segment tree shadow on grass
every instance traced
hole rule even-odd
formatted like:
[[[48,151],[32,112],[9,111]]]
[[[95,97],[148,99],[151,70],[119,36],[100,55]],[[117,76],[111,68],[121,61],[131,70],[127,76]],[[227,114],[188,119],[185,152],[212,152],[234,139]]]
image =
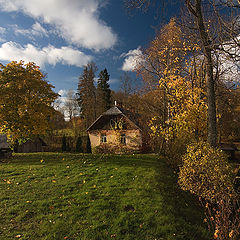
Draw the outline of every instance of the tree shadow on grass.
[[[204,223],[204,213],[202,208],[195,197],[189,193],[182,191],[177,183],[178,179],[177,173],[175,173],[171,167],[166,163],[166,160],[155,155],[137,155],[135,156],[106,156],[101,160],[111,164],[115,164],[119,166],[138,167],[149,169],[153,169],[156,173],[156,179],[157,184],[156,194],[160,194],[163,200],[161,204],[163,204],[162,208],[163,210],[162,215],[166,220],[164,225],[164,221],[162,222],[163,226],[158,227],[160,235],[156,234],[159,239],[190,240],[206,240],[211,239],[211,234],[208,229],[206,223]],[[150,198],[155,196],[149,191]],[[152,224],[157,224],[156,222]]]
[[[167,165],[165,159],[160,159],[158,162],[159,165],[157,169],[156,179],[158,183],[158,187],[164,200],[165,204],[164,208],[167,214],[170,214],[172,217],[176,227],[176,239],[188,240],[199,240],[197,239],[206,240],[211,239],[211,234],[208,229],[206,223],[204,223],[204,210],[200,205],[197,198],[191,194],[180,189],[180,188],[177,182],[178,178],[177,173],[174,172],[172,168]]]
[[[148,168],[156,169],[157,171],[158,165],[158,161],[156,160],[158,157],[158,156],[154,154],[153,155],[147,154],[149,155],[142,155],[144,154],[138,155],[139,154],[135,155],[104,155],[101,157],[97,158],[97,160],[110,164],[118,165],[120,166]]]

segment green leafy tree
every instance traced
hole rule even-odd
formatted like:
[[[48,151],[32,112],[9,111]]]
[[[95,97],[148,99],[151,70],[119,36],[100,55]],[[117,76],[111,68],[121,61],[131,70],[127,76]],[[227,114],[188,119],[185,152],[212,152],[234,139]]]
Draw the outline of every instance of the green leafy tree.
[[[95,63],[88,63],[84,68],[83,72],[79,78],[78,88],[77,93],[78,99],[79,108],[80,106],[81,115],[84,119],[86,128],[96,119],[96,88],[94,84],[95,73],[97,70]]]
[[[53,86],[47,82],[46,77],[35,63],[30,62],[25,65],[23,61],[17,62],[13,61],[5,66],[1,64],[0,67],[0,132],[8,135],[12,142],[19,141],[30,138],[37,135],[44,134],[49,130],[51,117],[55,112],[52,106],[52,104],[58,95],[52,91]]]
[[[98,115],[99,115],[103,112],[109,109],[111,105],[111,92],[109,84],[108,85],[110,75],[108,73],[106,68],[100,72],[99,75],[97,86],[97,103]]]

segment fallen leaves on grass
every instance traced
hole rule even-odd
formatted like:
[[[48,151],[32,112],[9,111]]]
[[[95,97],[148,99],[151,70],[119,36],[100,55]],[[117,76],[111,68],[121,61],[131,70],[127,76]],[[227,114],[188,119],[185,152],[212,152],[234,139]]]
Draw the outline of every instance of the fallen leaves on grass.
[[[6,179],[4,179],[2,180],[8,184],[11,184],[11,181]]]

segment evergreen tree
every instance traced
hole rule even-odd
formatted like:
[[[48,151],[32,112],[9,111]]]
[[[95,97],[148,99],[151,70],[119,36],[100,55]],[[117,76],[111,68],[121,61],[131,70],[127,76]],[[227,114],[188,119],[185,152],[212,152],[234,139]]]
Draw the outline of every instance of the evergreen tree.
[[[87,153],[92,153],[91,146],[91,144],[89,136],[88,135],[86,149]]]
[[[79,78],[78,88],[77,93],[78,99],[79,108],[80,106],[81,115],[84,119],[85,120],[86,128],[96,119],[96,89],[94,85],[94,81],[95,73],[97,69],[97,68],[94,62],[87,64],[84,68],[83,72]]]
[[[80,135],[77,139],[76,146],[76,152],[82,153],[83,152],[82,145],[82,140]]]
[[[97,86],[97,109],[98,115],[99,115],[110,108],[111,106],[111,92],[109,84],[108,85],[110,75],[108,73],[106,68],[100,72],[99,75]]]
[[[62,150],[64,153],[67,149],[67,144],[66,137],[65,134],[62,138]]]

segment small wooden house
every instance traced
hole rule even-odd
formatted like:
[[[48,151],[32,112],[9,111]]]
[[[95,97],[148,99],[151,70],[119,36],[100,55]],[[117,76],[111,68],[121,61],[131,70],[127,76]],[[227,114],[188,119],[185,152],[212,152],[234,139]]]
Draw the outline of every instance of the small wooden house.
[[[37,137],[37,138],[30,140],[29,140],[25,142],[20,145],[17,144],[14,149],[15,152],[19,153],[23,153],[40,152],[44,152],[47,145],[46,144],[41,138]]]
[[[99,152],[122,153],[126,153],[141,152],[142,148],[142,132],[137,123],[136,117],[132,113],[117,106],[114,106],[108,110],[98,117],[96,121],[87,129],[91,143],[91,147],[93,152]]]

